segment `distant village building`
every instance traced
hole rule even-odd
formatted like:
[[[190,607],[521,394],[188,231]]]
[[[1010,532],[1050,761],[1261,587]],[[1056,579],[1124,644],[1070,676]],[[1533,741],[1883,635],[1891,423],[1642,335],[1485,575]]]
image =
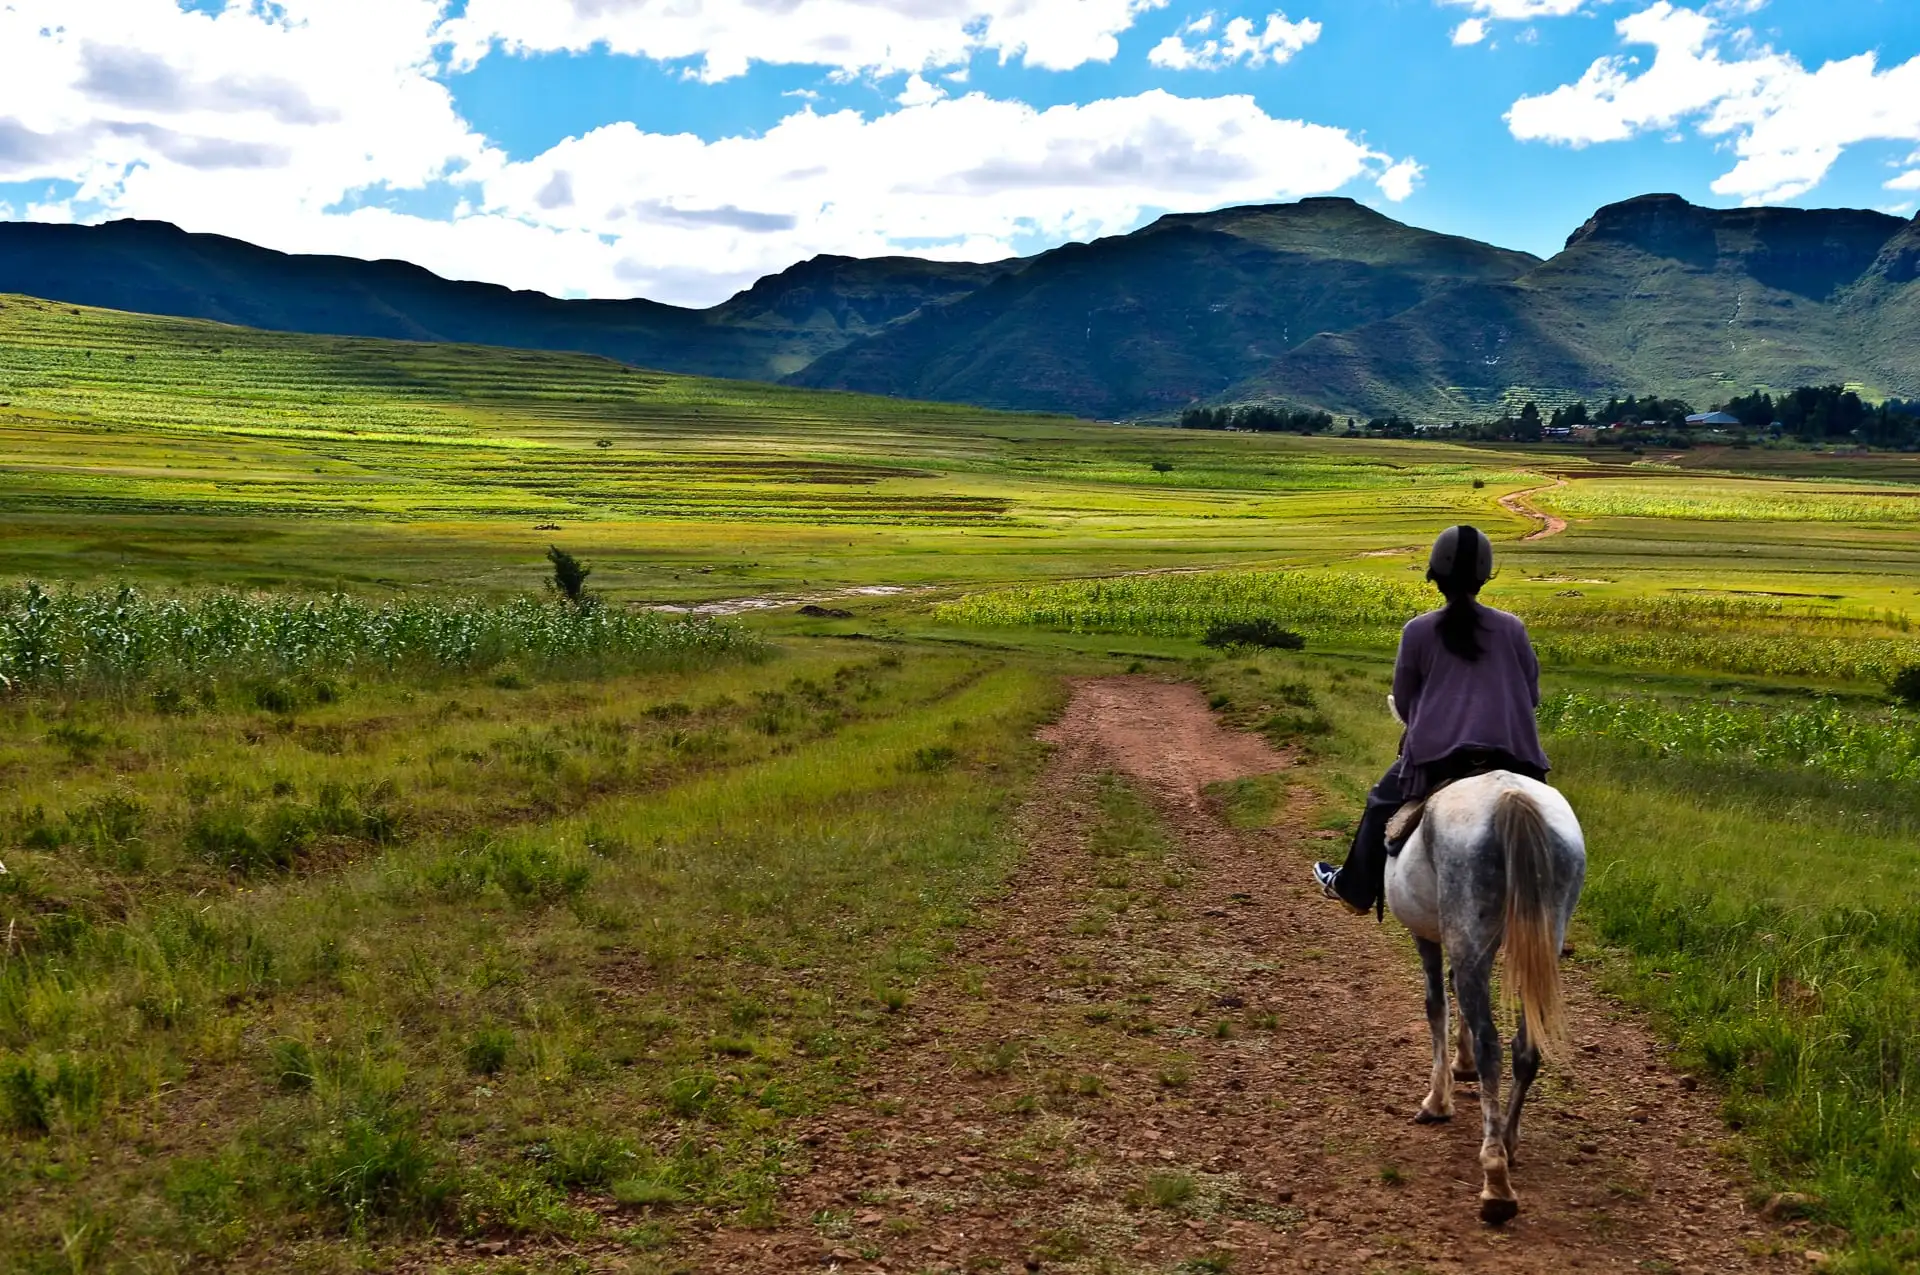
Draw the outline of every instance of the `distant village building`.
[[[1742,424],[1739,418],[1724,412],[1715,411],[1687,416],[1686,423],[1691,426],[1704,426],[1713,428],[1736,427]]]

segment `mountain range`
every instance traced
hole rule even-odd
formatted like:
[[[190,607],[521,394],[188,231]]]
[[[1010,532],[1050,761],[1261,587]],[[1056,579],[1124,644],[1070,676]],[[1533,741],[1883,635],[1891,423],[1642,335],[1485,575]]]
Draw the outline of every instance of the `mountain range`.
[[[265,329],[581,351],[671,371],[1111,418],[1168,416],[1191,404],[1266,402],[1358,415],[1468,420],[1528,397],[1546,403],[1648,392],[1708,403],[1753,390],[1841,382],[1872,396],[1920,397],[1920,222],[1859,210],[1703,209],[1672,195],[1649,195],[1602,208],[1550,259],[1411,227],[1343,198],[1165,216],[1138,231],[989,264],[820,256],[763,279],[719,305],[702,311],[642,300],[567,300],[485,284],[449,281],[410,263],[292,255],[146,220],[87,226],[0,222],[0,289],[78,304],[216,320]]]

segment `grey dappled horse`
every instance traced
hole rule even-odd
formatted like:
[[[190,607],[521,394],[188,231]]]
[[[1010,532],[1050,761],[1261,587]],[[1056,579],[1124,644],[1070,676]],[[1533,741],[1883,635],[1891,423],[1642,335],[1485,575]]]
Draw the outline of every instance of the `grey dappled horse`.
[[[1385,898],[1394,915],[1413,933],[1425,969],[1427,1014],[1433,1047],[1431,1088],[1415,1119],[1424,1124],[1451,1119],[1453,1081],[1478,1078],[1483,1119],[1481,1217],[1492,1225],[1504,1224],[1519,1210],[1508,1176],[1518,1142],[1522,1106],[1539,1067],[1542,1050],[1553,1056],[1565,1042],[1566,1024],[1558,964],[1567,925],[1583,885],[1586,861],[1583,835],[1571,807],[1553,787],[1521,776],[1496,771],[1452,783],[1429,797],[1419,826],[1388,867]],[[1513,1045],[1514,1086],[1503,1111],[1500,1102],[1501,1042],[1495,1025],[1491,978],[1495,956],[1505,946],[1504,991],[1521,1005]],[[1452,983],[1462,1025],[1452,1068],[1447,1059],[1448,995],[1442,952],[1452,963]]]

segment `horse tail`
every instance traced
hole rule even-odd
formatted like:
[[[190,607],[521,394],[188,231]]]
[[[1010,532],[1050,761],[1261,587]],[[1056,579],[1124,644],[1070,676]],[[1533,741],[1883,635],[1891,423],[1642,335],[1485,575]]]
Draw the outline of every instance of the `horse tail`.
[[[1558,1055],[1567,1041],[1568,1028],[1559,970],[1559,946],[1555,932],[1558,893],[1549,830],[1539,807],[1525,792],[1508,788],[1497,797],[1493,814],[1494,830],[1506,853],[1507,879],[1504,945],[1506,972],[1502,983],[1508,1001],[1519,1000],[1529,1040],[1550,1057]]]

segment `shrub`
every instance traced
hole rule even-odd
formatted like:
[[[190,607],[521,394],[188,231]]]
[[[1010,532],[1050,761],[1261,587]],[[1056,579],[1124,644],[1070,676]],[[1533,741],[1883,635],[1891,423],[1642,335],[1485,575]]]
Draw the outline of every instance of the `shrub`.
[[[552,903],[581,894],[591,878],[591,867],[572,852],[536,842],[473,839],[427,868],[428,884],[453,895],[476,895],[495,888],[515,902],[523,904]]]
[[[605,1188],[617,1180],[630,1176],[638,1163],[638,1157],[632,1146],[622,1139],[597,1131],[557,1133],[546,1145],[547,1153],[543,1158],[546,1178],[555,1186],[563,1190],[585,1189],[594,1190]]]
[[[469,1041],[464,1052],[466,1067],[470,1073],[477,1075],[494,1075],[504,1070],[513,1046],[513,1036],[508,1030],[500,1028],[481,1028]]]
[[[1263,617],[1245,621],[1217,621],[1209,626],[1202,640],[1203,645],[1217,649],[1237,647],[1256,647],[1270,649],[1299,650],[1306,646],[1305,638],[1301,634],[1283,627],[1271,619]]]
[[[295,1169],[296,1189],[310,1205],[333,1219],[353,1234],[363,1234],[384,1224],[404,1228],[429,1226],[445,1216],[456,1184],[407,1123],[390,1114],[382,1117],[354,1116],[322,1137]]]
[[[585,590],[586,579],[591,575],[591,568],[587,567],[571,554],[555,546],[550,546],[547,557],[552,566],[552,588],[569,602],[577,606],[584,605],[588,600]]]
[[[1895,699],[1908,704],[1920,704],[1920,665],[1909,664],[1899,669],[1891,679],[1889,685],[1889,691]]]
[[[0,1111],[11,1131],[26,1135],[44,1134],[51,1128],[52,1087],[29,1059],[17,1058],[0,1067]]]
[[[284,1091],[294,1092],[312,1089],[318,1074],[318,1064],[311,1047],[302,1041],[290,1038],[283,1038],[273,1042],[270,1061],[272,1074],[277,1086]]]
[[[953,747],[945,745],[931,745],[916,749],[910,756],[906,764],[907,770],[925,773],[936,773],[948,769],[958,760],[959,754]]]

